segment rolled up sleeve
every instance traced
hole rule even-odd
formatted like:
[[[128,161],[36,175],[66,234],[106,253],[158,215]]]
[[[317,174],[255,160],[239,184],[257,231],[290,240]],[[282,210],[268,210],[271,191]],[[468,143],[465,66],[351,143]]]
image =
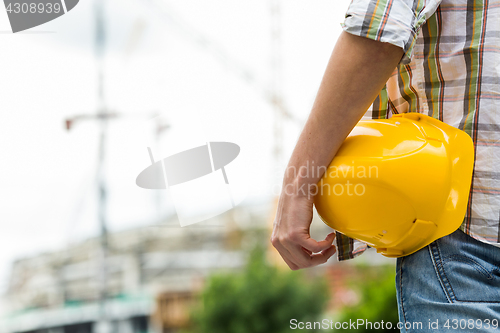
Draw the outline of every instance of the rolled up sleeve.
[[[422,26],[434,13],[442,0],[352,0],[347,12],[344,23],[342,24],[343,30],[351,34],[367,38],[378,41],[390,43],[403,49],[405,53],[401,60],[401,64],[407,64],[411,61],[413,49],[419,31]]]
[[[359,241],[348,237],[336,231],[336,238],[337,252],[338,260],[341,261],[352,259],[362,254],[369,247],[364,243]]]

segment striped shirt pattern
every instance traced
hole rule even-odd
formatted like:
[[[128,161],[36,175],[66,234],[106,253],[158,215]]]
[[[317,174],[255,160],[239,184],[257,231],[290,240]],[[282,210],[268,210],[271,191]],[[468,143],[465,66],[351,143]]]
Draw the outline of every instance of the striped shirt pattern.
[[[399,65],[365,116],[372,119],[390,118],[392,114],[408,112],[424,113],[462,130],[472,137],[475,149],[474,172],[467,210],[461,229],[474,238],[500,247],[500,171],[500,111],[500,56],[500,0],[353,0],[347,12],[343,28],[348,33],[399,46],[405,53]],[[352,258],[360,254],[366,249],[366,245],[338,233],[337,240],[339,260]]]

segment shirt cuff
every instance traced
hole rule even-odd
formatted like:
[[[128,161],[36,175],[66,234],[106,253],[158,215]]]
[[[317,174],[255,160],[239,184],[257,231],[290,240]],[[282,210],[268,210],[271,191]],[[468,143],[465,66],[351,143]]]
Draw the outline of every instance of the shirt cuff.
[[[427,19],[433,15],[442,0],[430,0],[426,1],[416,0],[352,0],[345,17],[344,23],[342,24],[343,30],[351,34],[383,42],[390,43],[403,49],[405,52],[401,60],[400,64],[407,64],[411,61],[413,50],[418,32]]]
[[[352,259],[362,254],[368,247],[366,244],[357,240],[353,239],[338,232],[336,232],[336,240],[337,248],[338,260],[341,261]]]

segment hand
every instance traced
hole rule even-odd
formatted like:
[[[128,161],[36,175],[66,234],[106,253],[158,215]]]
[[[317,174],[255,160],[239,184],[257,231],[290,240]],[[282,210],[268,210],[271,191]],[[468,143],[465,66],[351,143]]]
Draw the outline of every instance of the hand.
[[[335,237],[335,233],[331,233],[323,240],[319,242],[311,238],[309,230],[313,214],[313,200],[304,196],[288,195],[284,191],[279,200],[277,213],[274,223],[271,241],[289,267],[293,270],[316,266],[326,262],[336,251],[336,247],[332,244]]]

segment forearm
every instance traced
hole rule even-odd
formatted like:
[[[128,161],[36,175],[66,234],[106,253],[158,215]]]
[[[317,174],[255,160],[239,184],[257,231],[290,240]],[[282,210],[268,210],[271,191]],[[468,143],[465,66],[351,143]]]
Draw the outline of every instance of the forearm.
[[[295,194],[311,196],[306,190],[312,189],[322,176],[318,170],[324,171],[331,161],[344,140],[372,103],[394,70],[403,55],[403,50],[391,44],[383,43],[356,36],[343,32],[338,41],[332,53],[311,112],[291,157],[284,179],[284,188],[295,188]],[[307,170],[314,163],[315,172]],[[289,172],[297,170],[302,172]]]
[[[320,169],[324,172],[348,134],[360,119],[383,87],[402,57],[403,50],[395,46],[351,35],[344,32],[340,37],[333,51],[311,112],[292,155],[284,179],[284,186],[279,201],[271,241],[291,269],[297,269],[314,266],[325,262],[337,251],[332,244],[335,236],[331,232],[323,241],[316,241],[310,237],[309,229],[313,213],[313,195],[311,191],[322,176]],[[309,169],[313,164],[315,173]]]

